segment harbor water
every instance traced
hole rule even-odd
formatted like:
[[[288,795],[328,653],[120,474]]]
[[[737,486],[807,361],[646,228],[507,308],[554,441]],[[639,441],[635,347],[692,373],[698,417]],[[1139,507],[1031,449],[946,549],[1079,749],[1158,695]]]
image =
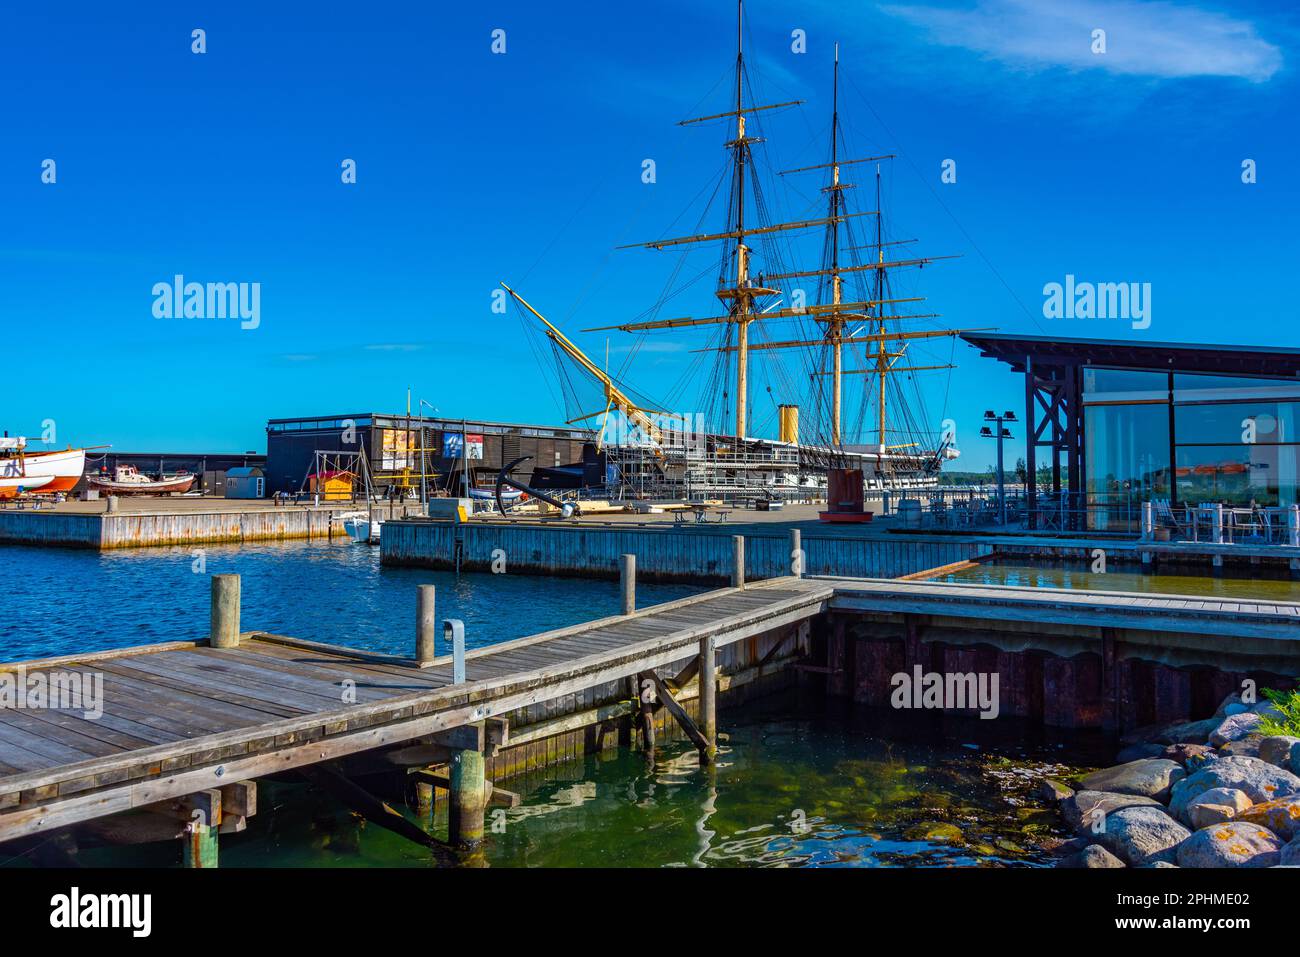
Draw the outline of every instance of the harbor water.
[[[640,750],[617,749],[563,763],[506,783],[523,794],[519,808],[489,810],[483,864],[504,867],[1046,867],[1052,847],[1066,837],[1059,815],[1032,796],[1037,781],[1105,763],[1110,753],[1101,734],[1057,734],[1013,720],[989,721],[849,708],[818,709],[785,694],[721,714],[725,739],[715,772],[701,770],[694,747],[681,741],[660,749],[654,768],[648,768]],[[307,785],[263,782],[259,802],[267,812],[250,819],[247,832],[222,836],[222,867],[432,867],[440,861],[428,851],[366,821]],[[126,848],[82,848],[78,859],[88,866],[170,866],[180,851],[170,842]],[[423,824],[435,836],[446,837],[445,810]]]
[[[1245,598],[1300,602],[1300,582],[1285,576],[1285,572],[1271,572],[1263,568],[1252,569],[1249,574],[1229,572],[1219,578],[1199,573],[1184,573],[1161,569],[1157,574],[1147,574],[1132,565],[1114,565],[1104,572],[1093,572],[1091,563],[1083,562],[1032,565],[988,559],[973,566],[937,576],[933,581],[1078,590],[1184,595],[1216,599]]]
[[[435,584],[438,617],[464,620],[468,647],[473,648],[619,613],[618,582],[595,580],[557,580],[525,575],[467,574],[381,567],[378,549],[345,541],[317,541],[99,551],[0,546],[0,580],[6,583],[7,625],[0,637],[0,661],[11,661],[159,642],[207,637],[211,574],[238,573],[242,579],[242,628],[404,655],[412,654],[417,584]],[[675,599],[704,590],[698,586],[644,583],[638,588],[641,606]]]

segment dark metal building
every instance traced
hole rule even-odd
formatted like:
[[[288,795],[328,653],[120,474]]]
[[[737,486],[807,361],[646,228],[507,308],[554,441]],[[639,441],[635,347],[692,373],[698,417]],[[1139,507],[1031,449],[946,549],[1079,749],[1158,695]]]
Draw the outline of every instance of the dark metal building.
[[[1026,466],[1031,477],[1043,459],[1051,466],[1053,496],[1063,496],[1073,515],[1086,514],[1093,528],[1128,528],[1135,504],[1166,499],[1173,505],[1215,502],[1272,506],[1296,504],[1300,491],[1300,349],[1105,340],[971,333],[961,338],[1025,376]],[[1029,483],[1030,515],[1035,514],[1040,493]]]
[[[172,474],[187,472],[196,476],[193,490],[218,495],[223,495],[225,474],[228,469],[265,466],[266,456],[257,452],[234,453],[152,453],[118,452],[109,449],[102,451],[89,451],[86,456],[85,470],[87,474],[99,473],[112,475],[118,465],[130,465],[145,474]],[[86,486],[84,480],[77,485],[78,490]]]
[[[315,466],[315,452],[341,453],[364,451],[374,482],[381,493],[393,487],[419,491],[422,462],[430,491],[462,488],[464,467],[467,462],[472,480],[479,476],[485,486],[505,464],[522,456],[532,456],[514,473],[526,482],[536,467],[551,467],[583,461],[583,444],[594,441],[594,432],[583,429],[385,414],[368,412],[334,416],[270,419],[267,426],[266,480],[268,493],[300,491],[306,476]]]

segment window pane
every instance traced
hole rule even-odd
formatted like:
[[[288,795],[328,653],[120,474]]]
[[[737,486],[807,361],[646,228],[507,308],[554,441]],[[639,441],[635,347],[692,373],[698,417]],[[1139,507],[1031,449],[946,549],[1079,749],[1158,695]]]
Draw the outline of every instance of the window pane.
[[[1219,502],[1242,506],[1254,503],[1263,506],[1296,504],[1297,469],[1299,446],[1236,445],[1180,447],[1176,450],[1178,500],[1191,504]]]
[[[1300,441],[1297,423],[1300,419],[1300,403],[1261,399],[1253,402],[1200,405],[1180,405],[1175,408],[1175,432],[1179,444],[1245,444],[1252,443],[1271,444]]]
[[[1085,410],[1086,458],[1085,486],[1089,504],[1108,506],[1093,516],[1093,528],[1127,528],[1137,521],[1141,503],[1152,499],[1169,497],[1169,437],[1167,405],[1091,406]]]
[[[1153,400],[1168,401],[1168,373],[1162,372],[1084,367],[1083,373],[1084,401],[1144,401]]]
[[[1300,398],[1300,380],[1221,376],[1186,373],[1174,373],[1174,398],[1176,402],[1240,400],[1261,397],[1287,397]]]

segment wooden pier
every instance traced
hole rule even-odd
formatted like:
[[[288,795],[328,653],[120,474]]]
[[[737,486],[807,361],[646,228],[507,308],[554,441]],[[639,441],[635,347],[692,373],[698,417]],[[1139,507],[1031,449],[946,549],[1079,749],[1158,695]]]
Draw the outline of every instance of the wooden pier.
[[[204,642],[178,642],[0,666],[2,672],[103,678],[103,715],[93,720],[76,710],[0,710],[0,842],[166,801],[283,771],[422,740],[503,714],[696,657],[704,640],[714,649],[797,624],[822,611],[833,590],[828,584],[790,578],[739,589],[725,590],[467,652],[465,682],[453,684],[452,661],[444,654],[426,667],[407,659],[254,632],[243,632],[236,648],[215,648]]]
[[[0,708],[0,843],[139,810],[165,822],[198,815],[237,828],[255,810],[254,781],[268,775],[295,769],[380,817],[384,808],[338,772],[350,761],[410,770],[451,793],[454,837],[481,838],[483,806],[497,794],[484,772],[497,748],[510,746],[510,717],[537,712],[522,736],[534,742],[639,713],[644,744],[655,746],[650,702],[658,701],[698,747],[703,765],[713,760],[716,695],[740,664],[754,672],[787,667],[815,649],[821,661],[802,670],[826,680],[828,691],[878,704],[892,674],[916,664],[969,672],[974,664],[1004,674],[1007,711],[1051,722],[1077,696],[1084,711],[1119,715],[1128,700],[1125,683],[1152,661],[1178,667],[1245,671],[1247,658],[1272,674],[1300,675],[1300,604],[924,582],[787,576],[749,584],[734,573],[735,586],[637,611],[633,583],[624,582],[624,614],[481,648],[456,657],[429,657],[432,595],[422,597],[412,657],[392,656],[237,628],[237,590],[215,581],[211,638],[0,665],[0,677],[102,688],[102,714],[86,715],[87,695],[62,708]],[[208,851],[197,841],[186,858],[201,863]],[[388,826],[415,828],[390,809]]]

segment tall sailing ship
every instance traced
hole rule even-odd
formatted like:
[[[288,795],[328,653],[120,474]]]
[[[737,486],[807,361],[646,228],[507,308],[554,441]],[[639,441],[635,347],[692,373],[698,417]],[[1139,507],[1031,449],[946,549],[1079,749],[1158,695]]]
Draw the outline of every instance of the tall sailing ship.
[[[527,314],[540,322],[561,366],[561,381],[569,381],[564,365],[574,366],[603,393],[604,409],[581,412],[582,399],[566,394],[566,404],[581,413],[569,423],[599,419],[601,452],[607,458],[610,492],[648,497],[801,497],[820,493],[831,469],[861,469],[866,489],[919,488],[936,485],[942,465],[959,454],[941,423],[929,421],[915,373],[953,369],[951,362],[914,361],[909,350],[913,342],[954,337],[963,329],[908,328],[915,322],[937,319],[939,314],[909,311],[925,297],[896,295],[892,275],[951,257],[897,257],[892,253],[915,240],[890,238],[881,206],[881,166],[894,155],[842,158],[839,50],[835,49],[828,162],[782,171],[779,176],[824,175],[824,215],[771,223],[754,149],[765,137],[750,134],[762,113],[796,107],[803,101],[751,105],[743,41],[743,0],[738,0],[734,96],[727,111],[682,121],[682,127],[713,122],[726,124],[728,199],[723,229],[620,247],[659,250],[681,247],[684,251],[713,244],[720,248],[715,296],[723,314],[700,317],[657,318],[662,305],[689,286],[668,287],[646,319],[582,330],[586,332],[622,332],[643,338],[673,330],[696,329],[712,333],[708,347],[695,352],[713,360],[699,400],[707,411],[685,417],[659,411],[673,406],[646,397],[593,360],[510,286],[501,284]],[[752,400],[759,361],[771,359],[766,392],[772,395],[779,431],[777,439],[756,438]],[[875,210],[851,210],[842,169],[875,163]],[[814,269],[791,268],[794,254],[781,241],[819,229],[823,235],[821,263]],[[846,409],[846,383],[862,382],[856,422]],[[795,325],[794,338],[768,338],[768,332],[779,321]],[[862,237],[856,227],[868,216],[873,228]],[[781,360],[793,360],[798,371],[792,376]],[[710,431],[701,421],[723,424]]]

